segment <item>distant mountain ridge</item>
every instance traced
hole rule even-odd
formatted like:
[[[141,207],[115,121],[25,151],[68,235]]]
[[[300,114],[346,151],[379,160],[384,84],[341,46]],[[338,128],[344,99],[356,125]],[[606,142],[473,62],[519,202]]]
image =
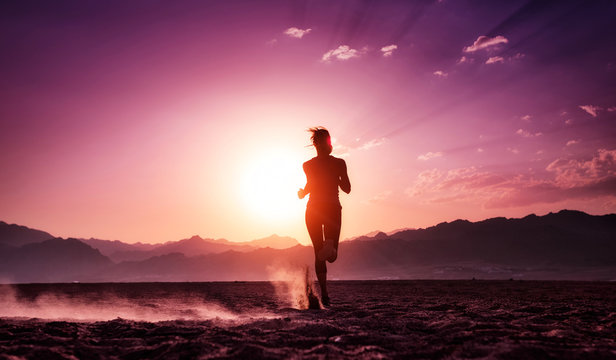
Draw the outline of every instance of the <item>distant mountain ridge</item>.
[[[373,239],[380,239],[385,237],[390,236],[396,233],[409,230],[417,230],[414,228],[410,228],[406,227],[408,228],[401,228],[385,232],[386,231],[377,230],[358,236],[347,238],[340,241],[344,241],[363,240],[372,238]]]
[[[268,237],[245,242],[232,242],[225,239],[204,239],[197,235],[177,241],[171,241],[160,244],[128,244],[117,241],[113,241],[93,239],[83,240],[82,241],[98,249],[105,255],[116,262],[127,261],[141,261],[155,256],[159,256],[171,253],[180,253],[186,256],[194,256],[205,255],[213,253],[220,253],[231,250],[241,252],[252,251],[262,247],[269,247],[279,249],[285,249],[299,244],[298,240],[288,237],[281,237],[277,235],[272,235]]]
[[[601,280],[616,280],[616,214],[596,216],[577,211],[564,210],[542,216],[532,214],[520,219],[494,218],[476,222],[461,220],[441,223],[424,229],[404,230],[389,234],[378,232],[340,243],[338,260],[328,267],[330,279],[428,279],[487,278]],[[299,245],[281,249],[253,247],[253,244],[263,244],[260,240],[232,245],[224,239],[214,240],[195,237],[163,244],[138,252],[148,258],[115,261],[86,243],[93,240],[53,239],[18,247],[3,245],[11,241],[0,241],[0,281],[21,282],[84,281],[207,281],[268,280],[279,269],[313,266],[314,258],[312,247]],[[282,246],[292,244],[290,240],[278,237]],[[125,245],[115,243],[118,249]],[[111,245],[105,252],[113,250]]]
[[[6,222],[0,221],[0,244],[17,247],[34,242],[40,242],[54,238],[51,234],[40,230],[32,229],[24,226],[13,224],[7,224]]]
[[[135,243],[125,243],[121,241],[117,240],[104,240],[92,238],[88,239],[78,239],[81,241],[97,249],[104,255],[108,256],[114,253],[124,251],[148,251],[156,248],[160,244],[147,244],[139,242]]]
[[[21,282],[68,282],[76,280],[85,275],[89,279],[93,281],[102,280],[97,278],[97,272],[106,270],[113,264],[110,259],[104,256],[97,250],[77,239],[68,239],[54,238],[41,242],[29,243],[18,248],[11,248],[0,253],[0,279],[5,281],[7,276]]]
[[[616,214],[597,216],[593,216],[579,211],[563,210],[558,213],[552,213],[542,216],[532,214],[520,219],[492,218],[474,223],[464,220],[457,220],[450,223],[443,223],[424,229],[402,231],[389,236],[393,239],[401,239],[412,243],[412,248],[422,248],[423,257],[416,257],[414,261],[431,262],[436,260],[449,262],[453,261],[482,260],[488,262],[524,265],[528,263],[536,263],[594,265],[616,264]],[[464,246],[459,245],[464,241]]]
[[[277,249],[286,249],[300,244],[296,239],[289,237],[282,237],[274,234],[268,237],[242,242],[234,242],[223,239],[205,239],[196,235],[186,239],[155,244],[141,243],[127,243],[117,240],[106,240],[91,238],[78,240],[98,250],[104,255],[116,262],[141,260],[174,252],[178,252],[188,256],[206,255],[212,253],[219,253],[231,250],[240,251],[251,251],[263,247],[269,247]],[[27,244],[42,242],[56,237],[46,232],[14,224],[10,224],[0,221],[0,251],[6,247],[20,247]]]

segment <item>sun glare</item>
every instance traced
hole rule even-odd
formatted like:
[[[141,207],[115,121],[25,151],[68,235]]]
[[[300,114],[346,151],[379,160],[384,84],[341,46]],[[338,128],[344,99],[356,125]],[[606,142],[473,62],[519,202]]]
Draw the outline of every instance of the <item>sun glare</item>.
[[[285,150],[268,152],[255,157],[247,167],[242,175],[242,200],[248,209],[262,217],[271,220],[285,220],[297,216],[305,204],[297,198],[297,190],[305,185],[305,178],[302,171],[302,157],[294,157]]]

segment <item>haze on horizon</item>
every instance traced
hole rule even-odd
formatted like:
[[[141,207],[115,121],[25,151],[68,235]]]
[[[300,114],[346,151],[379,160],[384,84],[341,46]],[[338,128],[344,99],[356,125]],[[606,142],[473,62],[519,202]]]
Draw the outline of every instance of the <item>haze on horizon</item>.
[[[517,217],[569,208],[595,214],[616,213],[616,40],[613,23],[616,2],[540,1],[442,1],[387,1],[296,1],[60,2],[32,1],[0,4],[0,89],[3,99],[0,118],[0,220],[47,231],[55,235],[158,243],[197,235],[243,242],[277,233],[310,243],[304,225],[305,200],[297,200],[296,191],[305,184],[301,163],[314,155],[306,128],[318,125],[327,127],[334,138],[334,154],[346,159],[353,190],[349,196],[341,194],[343,209],[342,238],[405,227],[424,227],[459,218],[473,221],[496,216]]]

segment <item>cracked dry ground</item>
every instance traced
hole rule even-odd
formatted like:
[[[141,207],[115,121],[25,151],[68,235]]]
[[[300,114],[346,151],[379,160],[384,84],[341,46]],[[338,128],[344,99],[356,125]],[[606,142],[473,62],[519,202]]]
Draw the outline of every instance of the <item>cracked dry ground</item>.
[[[173,293],[181,295],[182,291],[201,294],[204,301],[213,301],[242,316],[235,319],[178,320],[151,322],[122,319],[94,322],[57,321],[17,318],[0,318],[0,358],[62,359],[221,358],[301,358],[312,359],[335,358],[483,358],[518,359],[523,358],[546,359],[616,359],[616,283],[597,282],[477,281],[373,281],[367,282],[332,282],[330,292],[333,298],[332,308],[324,310],[297,310],[287,307],[276,298],[271,283],[218,283],[173,285]]]

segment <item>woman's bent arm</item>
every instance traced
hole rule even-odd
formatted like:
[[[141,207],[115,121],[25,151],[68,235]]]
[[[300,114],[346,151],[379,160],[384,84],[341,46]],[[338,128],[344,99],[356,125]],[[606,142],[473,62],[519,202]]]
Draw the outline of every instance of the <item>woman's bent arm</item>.
[[[342,159],[341,166],[341,174],[339,180],[339,185],[342,191],[343,191],[348,194],[351,190],[351,186],[347,171],[346,163]]]
[[[302,189],[301,187],[298,191],[298,196],[301,200],[302,199],[308,194],[311,192],[310,185],[308,181],[307,182],[304,188]],[[306,173],[306,164],[304,164],[303,167],[304,172]]]

